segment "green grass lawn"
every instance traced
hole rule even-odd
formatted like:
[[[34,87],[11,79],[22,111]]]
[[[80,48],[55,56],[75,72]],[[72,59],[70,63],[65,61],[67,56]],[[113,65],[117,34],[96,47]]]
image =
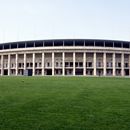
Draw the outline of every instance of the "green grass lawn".
[[[0,130],[130,130],[130,78],[98,78],[76,77],[0,77]]]

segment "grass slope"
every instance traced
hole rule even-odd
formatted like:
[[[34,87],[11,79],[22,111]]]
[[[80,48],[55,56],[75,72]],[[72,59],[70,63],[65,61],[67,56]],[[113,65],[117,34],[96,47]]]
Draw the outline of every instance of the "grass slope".
[[[130,78],[103,78],[71,77],[0,77],[0,130],[129,130],[130,128]]]

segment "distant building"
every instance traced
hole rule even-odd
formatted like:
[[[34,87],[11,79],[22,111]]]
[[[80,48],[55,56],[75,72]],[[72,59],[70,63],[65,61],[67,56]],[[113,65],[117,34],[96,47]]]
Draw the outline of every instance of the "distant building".
[[[73,76],[77,75],[90,76],[130,76],[130,42],[123,41],[101,40],[83,39],[79,40],[75,39],[71,39],[71,40],[66,39],[64,40],[46,40],[30,41],[20,42],[8,43],[0,44],[0,74],[1,76],[5,75],[12,76],[24,75],[33,76],[41,76],[50,75],[54,76],[59,75],[63,76],[67,75],[71,75]]]

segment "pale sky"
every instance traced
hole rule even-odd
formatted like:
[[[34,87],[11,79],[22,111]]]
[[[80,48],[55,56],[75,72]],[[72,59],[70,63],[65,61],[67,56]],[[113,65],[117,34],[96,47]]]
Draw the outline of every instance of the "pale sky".
[[[102,39],[121,40],[130,41],[130,0],[0,0],[0,43],[7,42],[19,41],[32,40],[57,39],[73,39],[71,38],[80,39]]]

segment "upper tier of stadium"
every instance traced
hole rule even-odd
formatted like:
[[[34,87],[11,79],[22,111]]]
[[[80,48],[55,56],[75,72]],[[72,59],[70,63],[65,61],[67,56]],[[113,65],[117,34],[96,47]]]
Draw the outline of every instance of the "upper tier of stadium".
[[[91,39],[55,39],[53,40],[39,40],[23,41],[14,42],[2,43],[0,45],[0,50],[14,49],[21,48],[25,48],[42,47],[49,47],[53,46],[51,47],[66,46],[82,46],[99,47],[105,47],[124,48],[128,48],[126,49],[130,48],[130,41],[125,41],[111,40],[107,40]]]

